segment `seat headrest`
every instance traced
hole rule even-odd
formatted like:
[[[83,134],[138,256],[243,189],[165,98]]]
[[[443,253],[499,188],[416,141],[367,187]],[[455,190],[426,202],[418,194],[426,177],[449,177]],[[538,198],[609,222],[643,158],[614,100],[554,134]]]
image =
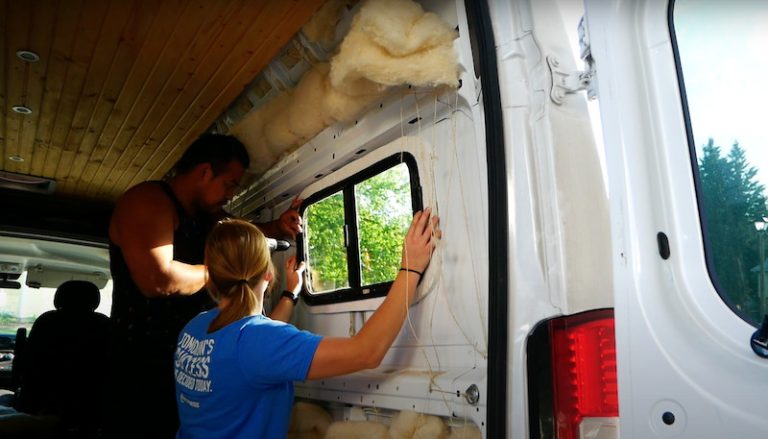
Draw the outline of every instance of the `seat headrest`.
[[[78,310],[87,311],[94,311],[98,306],[100,302],[100,292],[97,286],[91,282],[78,280],[71,280],[65,282],[59,286],[55,293],[54,300],[54,305],[56,309]]]

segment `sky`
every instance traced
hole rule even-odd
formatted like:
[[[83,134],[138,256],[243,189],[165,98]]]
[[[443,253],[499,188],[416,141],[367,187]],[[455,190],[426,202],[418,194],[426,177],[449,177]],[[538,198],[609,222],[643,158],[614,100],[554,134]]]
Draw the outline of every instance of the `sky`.
[[[758,179],[768,188],[768,73],[768,0],[676,0],[674,20],[695,141],[698,151],[711,137],[726,155],[735,140],[745,149],[748,162],[759,170]]]
[[[748,163],[758,169],[757,178],[768,188],[768,85],[768,0],[676,0],[674,12],[675,31],[682,65],[698,156],[710,137],[726,155],[736,140],[745,150]],[[578,61],[578,49],[576,28],[583,11],[583,3],[572,0],[558,0],[575,57]],[[598,101],[589,102],[598,149],[602,147]]]

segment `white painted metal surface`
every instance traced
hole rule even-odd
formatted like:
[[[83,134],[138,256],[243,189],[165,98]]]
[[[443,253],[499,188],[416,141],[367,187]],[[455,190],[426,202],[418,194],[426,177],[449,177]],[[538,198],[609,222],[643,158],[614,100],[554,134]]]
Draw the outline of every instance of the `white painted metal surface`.
[[[621,433],[623,438],[672,437],[709,438],[766,438],[768,423],[764,408],[768,403],[768,362],[759,359],[750,351],[749,338],[754,329],[730,310],[715,291],[707,273],[687,142],[667,19],[667,1],[612,1],[586,0],[587,21],[598,78],[598,96],[602,113],[611,198],[617,350],[618,358]],[[668,234],[672,256],[667,261],[660,258],[655,238],[659,231]],[[675,415],[675,423],[664,423],[662,417],[666,411]]]
[[[463,1],[429,1],[422,5],[458,27],[460,37],[453,43],[459,55],[462,88],[436,96],[419,91],[389,98],[353,124],[328,128],[269,171],[236,205],[242,212],[260,211],[257,220],[267,220],[283,210],[293,195],[308,196],[402,149],[416,156],[425,204],[433,207],[440,216],[444,236],[424,288],[423,299],[410,309],[410,318],[380,369],[340,378],[297,384],[297,396],[332,404],[351,404],[382,412],[408,409],[473,422],[484,431],[487,389],[488,271],[488,209],[487,169],[482,85],[477,77]],[[506,437],[528,438],[526,339],[537,324],[553,316],[612,306],[610,251],[607,202],[598,153],[591,132],[584,93],[567,95],[560,106],[550,102],[551,76],[544,57],[556,55],[568,69],[576,70],[564,25],[578,26],[579,17],[554,1],[490,1],[499,66],[509,190],[509,342]],[[300,327],[329,336],[345,336],[359,328],[379,303],[374,299],[356,304],[322,305],[311,310],[302,303],[296,321]],[[480,404],[469,405],[465,394],[472,383],[480,390]],[[352,419],[349,410],[336,406]]]

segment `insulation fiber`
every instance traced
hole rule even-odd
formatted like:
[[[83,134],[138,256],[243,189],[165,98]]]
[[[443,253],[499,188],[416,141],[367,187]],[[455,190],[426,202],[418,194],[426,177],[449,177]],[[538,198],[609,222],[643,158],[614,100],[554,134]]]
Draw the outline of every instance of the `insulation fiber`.
[[[339,51],[329,62],[317,64],[307,71],[294,89],[283,92],[266,104],[248,114],[232,128],[231,133],[244,143],[253,159],[249,172],[261,174],[283,155],[312,138],[327,127],[339,122],[351,122],[374,103],[397,91],[397,87],[407,85],[425,87],[458,86],[458,67],[452,43],[457,34],[435,14],[424,12],[421,6],[410,0],[368,0],[362,6],[354,18],[349,32],[341,43]],[[336,0],[326,11],[327,17],[317,19],[329,23],[338,21],[336,14],[341,7]]]

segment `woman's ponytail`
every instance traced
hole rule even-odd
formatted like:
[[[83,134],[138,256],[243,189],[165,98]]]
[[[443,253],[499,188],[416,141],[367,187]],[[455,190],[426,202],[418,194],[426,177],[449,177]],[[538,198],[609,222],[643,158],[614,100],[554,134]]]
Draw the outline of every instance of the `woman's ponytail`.
[[[226,297],[228,301],[227,306],[221,309],[219,316],[212,322],[209,331],[214,331],[235,321],[258,312],[263,299],[263,292],[254,290],[255,286],[264,279],[265,274],[273,272],[270,254],[263,234],[256,226],[244,220],[227,220],[217,224],[207,239],[205,251],[205,258],[208,271],[208,279],[206,285],[210,295],[217,303]]]

